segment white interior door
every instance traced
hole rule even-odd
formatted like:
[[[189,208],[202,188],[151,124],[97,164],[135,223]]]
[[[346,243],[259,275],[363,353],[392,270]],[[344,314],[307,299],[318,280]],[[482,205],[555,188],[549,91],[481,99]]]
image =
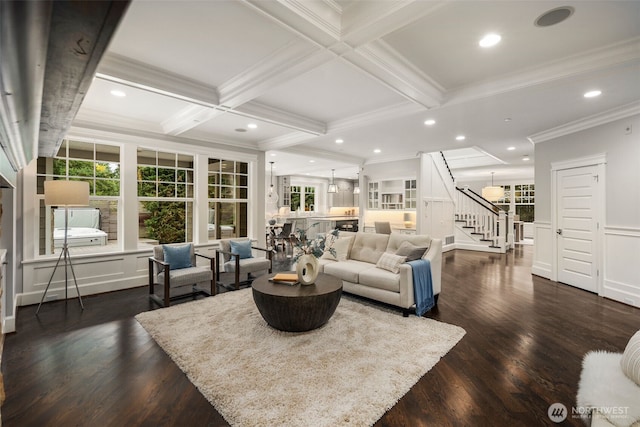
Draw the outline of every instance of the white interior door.
[[[558,281],[593,292],[597,292],[597,272],[596,241],[598,222],[597,214],[599,201],[597,188],[599,179],[597,166],[588,166],[557,171],[557,228],[556,233],[558,249]]]

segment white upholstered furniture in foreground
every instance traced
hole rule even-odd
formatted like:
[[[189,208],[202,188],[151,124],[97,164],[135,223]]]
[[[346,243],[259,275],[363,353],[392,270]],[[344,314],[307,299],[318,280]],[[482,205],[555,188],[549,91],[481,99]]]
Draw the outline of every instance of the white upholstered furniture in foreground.
[[[431,265],[432,283],[433,291],[436,301],[441,290],[442,244],[441,239],[433,239],[426,235],[409,235],[397,233],[383,234],[356,232],[358,233],[340,232],[338,240],[335,244],[339,261],[324,258],[320,258],[320,271],[341,278],[343,282],[343,291],[393,305],[402,308],[406,316],[414,305],[413,271],[409,264],[400,264],[398,274],[375,266],[384,252],[395,254],[403,242],[408,242],[417,247],[429,247],[421,258],[430,260]],[[343,243],[338,242],[343,239],[350,239],[346,252]]]

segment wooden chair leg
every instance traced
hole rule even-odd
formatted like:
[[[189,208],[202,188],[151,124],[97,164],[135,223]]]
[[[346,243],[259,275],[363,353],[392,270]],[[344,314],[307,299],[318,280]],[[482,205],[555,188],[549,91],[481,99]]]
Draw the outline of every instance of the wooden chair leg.
[[[165,269],[164,284],[164,303],[165,307],[169,307],[170,305],[170,286],[169,273],[168,269]]]

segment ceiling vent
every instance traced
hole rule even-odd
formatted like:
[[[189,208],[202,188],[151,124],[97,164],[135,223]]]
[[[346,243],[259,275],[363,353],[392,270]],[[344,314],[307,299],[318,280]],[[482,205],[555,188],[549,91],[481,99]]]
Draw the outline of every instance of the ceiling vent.
[[[567,6],[551,9],[540,16],[535,20],[535,25],[539,27],[547,27],[555,25],[567,19],[573,14],[574,8]]]

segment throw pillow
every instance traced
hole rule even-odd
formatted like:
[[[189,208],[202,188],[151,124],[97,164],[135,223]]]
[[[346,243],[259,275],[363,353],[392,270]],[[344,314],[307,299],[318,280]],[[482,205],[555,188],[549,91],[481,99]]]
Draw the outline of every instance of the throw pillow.
[[[406,261],[406,257],[393,254],[386,252],[381,255],[377,263],[376,267],[390,271],[397,274],[399,270],[400,265]]]
[[[348,259],[349,251],[353,237],[352,235],[347,237],[334,239],[332,246],[335,251],[336,255],[334,257],[327,249],[320,258],[327,259],[337,261],[344,261]]]
[[[230,240],[231,253],[238,254],[240,259],[252,258],[251,241],[247,240],[238,241]],[[232,260],[235,260],[235,257],[232,257]]]
[[[622,370],[626,376],[632,380],[637,384],[640,385],[640,329],[632,336],[627,345],[620,362]]]
[[[177,246],[163,245],[163,251],[164,261],[169,264],[171,270],[186,268],[192,267],[191,260],[192,244],[188,244]]]
[[[414,245],[407,241],[401,243],[396,252],[396,255],[402,256],[406,256],[406,262],[417,260],[422,258],[428,247],[419,247]]]

